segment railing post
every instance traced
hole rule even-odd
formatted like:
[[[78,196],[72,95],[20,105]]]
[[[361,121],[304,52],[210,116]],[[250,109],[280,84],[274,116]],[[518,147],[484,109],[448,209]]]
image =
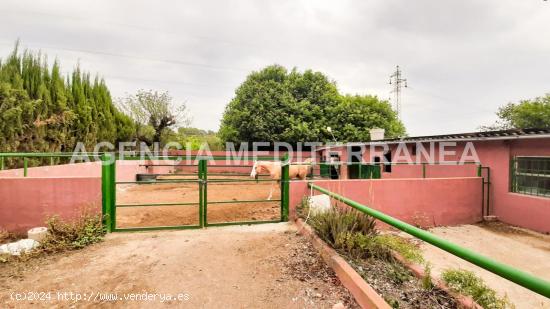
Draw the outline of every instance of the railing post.
[[[426,178],[426,164],[424,161],[422,164],[422,178]]]
[[[28,158],[26,157],[22,158],[24,159],[24,177],[27,177],[28,173]]]
[[[491,171],[490,167],[487,166],[487,205],[485,211],[489,217],[490,213],[490,211],[491,201],[490,203],[491,195]]]
[[[50,166],[53,166],[54,164],[54,157],[52,156],[50,156]]]
[[[116,226],[116,198],[115,167],[115,163],[113,155],[109,153],[102,154],[102,208],[103,222],[107,229],[107,232],[111,232],[115,230]]]
[[[207,161],[206,159],[199,159],[199,187],[200,185],[199,192],[199,206],[200,226],[205,227],[208,225],[207,212]]]
[[[202,160],[200,160],[198,164],[198,176],[199,196],[199,225],[202,229],[204,226],[204,208],[203,193],[204,189],[203,178],[203,167]]]
[[[281,163],[281,183],[280,181],[281,189],[281,222],[287,222],[289,218],[289,166],[290,162],[289,159],[288,154],[285,154]]]
[[[0,170],[4,170],[4,166],[5,162],[4,156],[0,156]]]

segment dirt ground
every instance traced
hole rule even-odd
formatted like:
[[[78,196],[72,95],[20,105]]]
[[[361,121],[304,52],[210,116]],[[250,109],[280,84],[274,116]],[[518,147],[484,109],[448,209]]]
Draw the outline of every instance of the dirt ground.
[[[458,226],[454,227],[440,227],[430,230],[436,235],[499,261],[550,281],[550,236],[495,222],[487,224]],[[501,295],[506,295],[511,302],[518,308],[550,308],[550,300],[509,281],[451,255],[431,245],[423,243],[422,248],[425,257],[433,266],[432,273],[438,276],[444,269],[453,268],[460,268],[473,271],[484,279],[487,284]]]
[[[199,221],[199,192],[197,183],[153,183],[151,184],[125,184],[117,185],[117,204],[185,203],[197,203],[197,205],[138,207],[123,207],[117,208],[117,228],[131,227],[197,225]],[[209,203],[207,207],[208,222],[213,223],[243,221],[280,220],[280,202],[233,203],[221,204],[211,203],[219,201],[256,200],[266,200],[272,186],[271,182],[247,182],[245,183],[208,183],[207,199]],[[272,199],[276,200],[280,199],[280,188],[275,184]]]
[[[47,258],[16,277],[9,277],[7,271],[0,272],[0,302],[3,308],[25,308],[30,306],[65,308],[70,307],[137,308],[175,307],[180,308],[330,308],[341,301],[349,308],[357,307],[350,295],[341,285],[330,269],[324,264],[309,242],[297,235],[293,225],[279,223],[247,226],[218,227],[199,230],[124,233],[109,234],[105,241],[82,250]],[[17,301],[11,299],[13,292],[51,292],[52,300]],[[140,300],[125,300],[131,293],[142,295]],[[109,295],[123,299],[114,301],[98,300]],[[87,299],[79,301],[69,300],[71,291],[75,300],[79,296]],[[177,299],[161,301],[168,294]],[[155,299],[144,293],[156,294]]]

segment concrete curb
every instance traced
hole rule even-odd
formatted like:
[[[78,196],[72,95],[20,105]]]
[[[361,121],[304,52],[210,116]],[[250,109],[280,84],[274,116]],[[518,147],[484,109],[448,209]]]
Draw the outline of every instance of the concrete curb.
[[[310,239],[314,246],[319,252],[323,259],[335,272],[341,282],[350,292],[358,304],[363,308],[375,308],[392,309],[379,294],[334,250],[330,247],[313,232],[312,229],[299,218],[294,221],[300,234]]]

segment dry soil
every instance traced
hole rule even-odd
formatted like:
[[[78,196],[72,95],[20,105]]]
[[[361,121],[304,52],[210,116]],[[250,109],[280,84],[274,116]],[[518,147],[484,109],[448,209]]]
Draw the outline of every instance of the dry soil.
[[[0,302],[3,308],[52,307],[152,308],[161,307],[194,308],[330,308],[341,301],[349,307],[357,306],[329,268],[324,264],[309,242],[297,235],[292,225],[283,223],[246,226],[220,227],[196,230],[152,232],[118,233],[108,235],[105,241],[82,250],[46,258],[19,274],[5,271],[0,276]],[[52,300],[18,301],[11,299],[12,292],[51,292]],[[91,299],[78,301],[58,299],[57,292],[77,293]],[[144,293],[157,294],[155,300],[123,300],[133,292],[143,297]],[[121,301],[94,300],[98,295],[115,294]],[[183,300],[160,301],[160,297],[167,294],[177,297],[180,293]]]

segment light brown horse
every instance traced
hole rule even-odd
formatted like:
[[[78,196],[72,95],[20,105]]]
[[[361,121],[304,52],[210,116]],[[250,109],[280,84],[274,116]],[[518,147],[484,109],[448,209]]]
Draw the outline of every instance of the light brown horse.
[[[268,173],[273,181],[268,199],[269,201],[272,197],[275,182],[275,180],[280,189],[281,169],[281,162],[277,161],[255,161],[250,175],[253,178],[257,179],[260,173]],[[304,180],[313,168],[313,159],[309,158],[301,162],[304,164],[293,164],[289,166],[289,179],[296,179]]]

